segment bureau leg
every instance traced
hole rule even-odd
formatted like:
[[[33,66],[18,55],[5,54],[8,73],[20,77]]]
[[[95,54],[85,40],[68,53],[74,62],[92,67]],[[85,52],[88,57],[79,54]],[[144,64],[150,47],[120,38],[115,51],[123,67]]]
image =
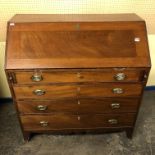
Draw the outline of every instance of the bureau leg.
[[[133,135],[133,129],[127,129],[126,132],[126,136],[130,139],[132,139]]]
[[[31,134],[30,132],[23,131],[24,142],[25,141],[29,142],[28,141],[30,140]]]

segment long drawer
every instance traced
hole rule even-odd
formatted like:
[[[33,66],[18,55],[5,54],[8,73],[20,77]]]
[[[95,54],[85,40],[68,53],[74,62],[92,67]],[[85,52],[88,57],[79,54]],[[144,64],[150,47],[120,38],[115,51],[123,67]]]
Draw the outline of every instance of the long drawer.
[[[113,127],[117,127],[132,126],[134,123],[135,114],[108,114],[104,115],[100,114],[94,115],[75,115],[57,114],[54,114],[50,115],[25,115],[20,117],[23,125],[24,130],[36,131],[39,130],[47,130],[66,129],[91,128],[96,128]]]
[[[13,88],[15,93],[16,99],[52,99],[56,98],[75,97],[125,97],[132,96],[132,97],[140,95],[142,90],[142,85],[140,84],[134,84],[132,83],[128,84],[124,83],[122,84],[118,83],[114,83],[108,84],[110,83],[105,83],[103,84],[95,84],[75,85],[38,85],[20,86],[22,85],[14,86]]]
[[[43,70],[39,71],[18,71],[14,72],[15,74],[16,82],[19,84],[30,84],[34,83],[41,84],[49,83],[76,82],[118,82],[116,81],[125,82],[136,82],[140,80],[142,74],[142,70],[130,69],[121,70],[109,69],[104,69],[102,70],[92,70],[88,71],[80,70],[67,71],[69,70],[57,71],[59,70],[53,71],[51,70],[47,71]]]
[[[18,101],[17,103],[18,109],[21,114],[45,114],[57,112],[68,113],[77,113],[81,114],[88,113],[112,113],[131,112],[136,112],[138,108],[139,99],[137,98],[106,98],[102,99],[75,99],[65,100],[37,101]]]

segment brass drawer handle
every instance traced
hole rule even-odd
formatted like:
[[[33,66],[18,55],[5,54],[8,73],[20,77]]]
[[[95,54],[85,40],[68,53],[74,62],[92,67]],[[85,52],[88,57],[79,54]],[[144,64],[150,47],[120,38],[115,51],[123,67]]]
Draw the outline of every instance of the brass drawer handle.
[[[109,119],[108,122],[110,124],[118,124],[118,120],[116,119]]]
[[[38,90],[34,90],[33,93],[38,96],[44,95],[46,92],[44,90],[36,89]]]
[[[49,125],[48,121],[40,121],[40,125],[43,127],[47,127]]]
[[[115,80],[120,81],[125,80],[126,76],[124,73],[117,73],[114,77]]]
[[[120,107],[120,103],[112,103],[111,106],[112,109],[119,109]]]
[[[44,80],[43,79],[42,75],[34,75],[31,77],[32,81],[37,82]]]
[[[124,93],[124,90],[121,88],[113,88],[113,90],[112,90],[114,94],[120,94]]]
[[[47,110],[47,106],[45,105],[39,105],[36,107],[38,111],[43,111]]]

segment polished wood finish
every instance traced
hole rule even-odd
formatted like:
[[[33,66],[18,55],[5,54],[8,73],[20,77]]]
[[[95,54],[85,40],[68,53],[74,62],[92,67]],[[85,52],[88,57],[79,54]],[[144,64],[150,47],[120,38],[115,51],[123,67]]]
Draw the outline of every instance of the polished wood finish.
[[[41,101],[18,101],[17,103],[19,112],[22,114],[42,114],[42,113],[46,114],[59,112],[66,113],[80,114],[91,113],[97,114],[102,113],[115,113],[136,112],[138,108],[139,103],[139,99],[137,98],[111,98],[95,99],[91,98],[85,99],[81,98],[79,99],[75,99],[61,100]],[[38,108],[37,107],[41,105],[47,108],[44,109],[46,110],[38,110]],[[115,104],[119,105],[119,107],[111,107]]]
[[[16,99],[18,100],[23,99],[57,99],[61,97],[61,98],[80,97],[120,97],[139,96],[141,93],[142,89],[142,85],[140,84],[112,84],[110,85],[106,83],[107,84],[95,84],[73,85],[42,85],[44,86],[40,85],[20,86],[14,86],[13,88],[16,95]],[[113,88],[114,90],[116,88],[121,88],[123,91],[123,93],[119,94],[113,92]],[[45,92],[44,94],[40,95],[35,94],[34,90],[40,90]]]
[[[85,70],[87,71],[81,70],[75,70],[75,69],[71,71],[65,70],[60,71],[54,70],[46,71],[42,70],[30,71],[16,71],[15,73],[15,77],[17,84],[37,84],[56,83],[60,83],[65,82],[63,83],[72,82],[118,82],[118,80],[114,77],[119,73],[122,73],[122,71],[125,75],[126,76],[124,80],[120,81],[119,82],[138,82],[140,79],[142,72],[142,70],[136,70],[132,69],[128,70],[127,69],[123,70],[115,69],[110,70],[112,69],[92,70]],[[34,75],[38,75],[42,76],[42,80],[37,82],[32,80],[32,78]]]
[[[98,21],[104,22],[108,22],[117,21],[115,22],[121,21],[119,22],[128,21],[145,21],[137,15],[135,14],[97,14],[99,15],[91,14],[38,14],[40,15],[36,14],[17,14],[9,21],[12,23],[23,23],[32,22],[34,24],[38,22],[44,22],[51,23],[55,22],[59,23],[64,22],[80,22],[78,21],[85,22],[100,22]]]
[[[40,32],[41,31],[35,32],[20,32],[16,33],[16,31],[11,33],[13,38],[14,38],[19,46],[17,47],[14,45],[12,50],[16,49],[17,53],[13,53],[13,57],[17,59],[35,59],[44,58],[61,59],[66,58],[66,54],[68,59],[74,58],[74,57],[78,59],[91,58],[98,58],[102,57],[106,58],[135,57],[136,55],[136,48],[134,40],[134,35],[133,31],[125,30],[117,31],[108,30],[106,31],[75,31],[77,32],[71,31],[67,31],[61,32],[63,31],[50,32],[46,31]],[[22,40],[19,38],[23,38]],[[66,42],[68,42],[67,46]],[[59,42],[59,44],[56,43]]]
[[[53,115],[49,115],[43,116],[39,115],[29,116],[30,115],[25,116],[21,116],[21,120],[24,128],[24,130],[28,131],[39,130],[46,130],[67,129],[86,128],[95,128],[114,127],[121,126],[121,127],[125,126],[129,126],[129,127],[133,125],[133,121],[135,116],[134,114],[126,114],[127,120],[124,116],[124,114],[109,114],[105,115],[101,114],[91,115],[74,115],[56,114],[51,114]],[[119,122],[116,124],[110,124],[108,120],[115,119]],[[48,123],[48,125],[46,126],[41,126],[40,122],[43,121],[44,121]]]
[[[136,21],[124,21],[124,15],[118,17],[123,20],[115,21],[113,17],[114,16],[109,15],[109,19],[113,18],[111,22],[101,22],[105,20],[103,19],[97,22],[94,22],[94,18],[89,18],[90,22],[85,21],[84,23],[82,19],[77,22],[74,21],[74,15],[72,15],[72,21],[70,17],[66,17],[66,21],[60,22],[42,22],[41,20],[35,23],[31,21],[26,20],[25,22],[17,22],[16,24],[16,19],[11,19],[15,22],[8,22],[8,32],[9,30],[7,49],[7,60],[6,67],[7,69],[50,68],[81,68],[114,67],[149,67],[150,65],[148,50],[147,38],[146,37],[145,22],[140,19]],[[97,16],[96,18],[102,18]],[[77,16],[75,14],[75,19]],[[18,18],[17,16],[14,18]],[[136,40],[138,37],[138,41]],[[38,17],[39,20],[39,14]]]
[[[6,55],[5,68],[8,82],[18,115],[19,120],[22,131],[25,140],[29,140],[32,133],[77,133],[85,132],[96,133],[126,131],[127,137],[131,138],[136,120],[144,88],[147,81],[151,64],[150,61],[145,21],[134,14],[116,14],[114,15],[15,15],[8,23],[8,28],[6,50]]]

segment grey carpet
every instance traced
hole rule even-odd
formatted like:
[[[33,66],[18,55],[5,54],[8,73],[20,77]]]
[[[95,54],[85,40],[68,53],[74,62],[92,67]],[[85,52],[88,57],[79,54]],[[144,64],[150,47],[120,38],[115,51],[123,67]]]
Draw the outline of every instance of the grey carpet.
[[[134,132],[133,138],[132,140],[128,140],[124,132],[120,133],[107,134],[91,135],[64,135],[66,136],[58,135],[48,135],[42,134],[34,136],[28,143],[23,142],[22,137],[21,131],[17,119],[16,113],[14,109],[13,104],[9,103],[5,104],[0,104],[0,155],[155,155],[155,91],[146,91],[144,94],[142,105],[139,112],[138,118]]]

